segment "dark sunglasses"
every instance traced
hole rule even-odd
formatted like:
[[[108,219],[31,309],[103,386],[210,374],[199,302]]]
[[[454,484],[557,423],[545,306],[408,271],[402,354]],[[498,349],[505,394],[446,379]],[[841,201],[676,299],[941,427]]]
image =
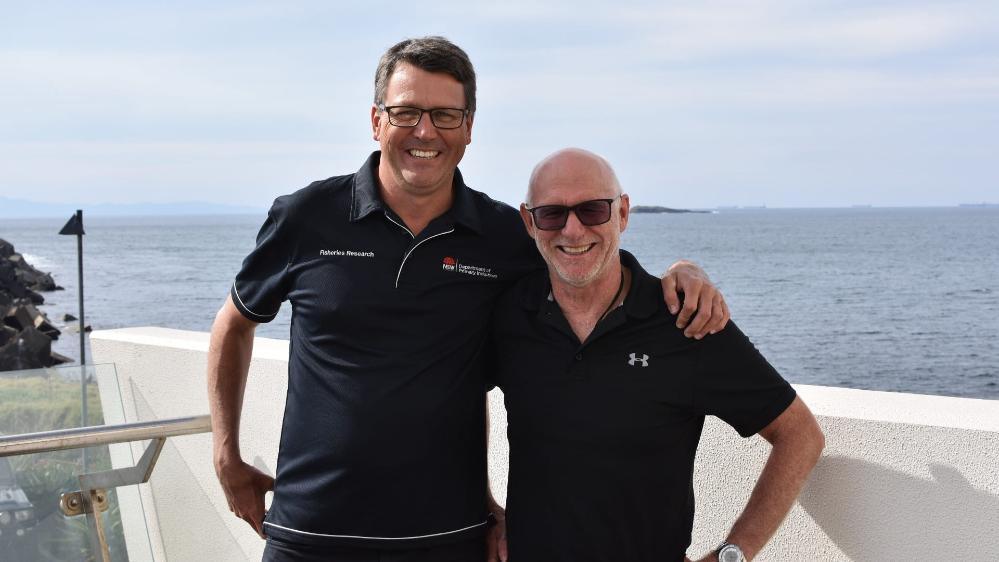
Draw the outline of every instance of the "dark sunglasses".
[[[619,196],[608,199],[597,199],[584,201],[572,206],[556,205],[545,205],[526,209],[531,213],[536,227],[541,230],[561,230],[566,225],[570,211],[575,213],[580,223],[586,226],[597,226],[610,221],[612,204]]]

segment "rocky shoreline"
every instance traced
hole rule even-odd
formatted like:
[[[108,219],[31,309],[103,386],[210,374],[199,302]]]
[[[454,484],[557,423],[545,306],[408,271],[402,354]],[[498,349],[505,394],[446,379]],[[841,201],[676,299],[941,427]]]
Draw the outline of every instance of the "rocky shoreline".
[[[0,238],[0,321],[0,371],[42,368],[73,361],[68,358],[51,351],[51,342],[59,338],[60,332],[37,307],[44,303],[44,297],[39,293],[62,290],[54,281],[50,274],[39,271],[24,260],[23,256],[15,251],[14,245]]]

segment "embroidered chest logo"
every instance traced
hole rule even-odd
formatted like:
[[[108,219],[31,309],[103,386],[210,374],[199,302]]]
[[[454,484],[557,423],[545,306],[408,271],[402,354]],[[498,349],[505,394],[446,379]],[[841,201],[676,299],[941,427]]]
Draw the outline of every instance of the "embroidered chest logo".
[[[490,268],[461,263],[454,257],[448,256],[443,258],[442,263],[442,267],[444,271],[453,272],[478,277],[493,279],[497,279],[499,275]]]
[[[628,364],[632,366],[640,365],[642,367],[648,367],[649,355],[645,354],[639,356],[635,353],[630,353],[629,357]]]
[[[338,249],[320,249],[319,254],[320,256],[333,257],[367,257],[371,258],[375,257],[375,253],[372,251],[362,251]]]

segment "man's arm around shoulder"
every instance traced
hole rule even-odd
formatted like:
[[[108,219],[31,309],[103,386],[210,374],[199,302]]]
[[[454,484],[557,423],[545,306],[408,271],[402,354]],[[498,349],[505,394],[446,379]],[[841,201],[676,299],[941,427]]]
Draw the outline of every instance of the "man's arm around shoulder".
[[[725,541],[739,546],[748,560],[752,560],[765,545],[788,513],[824,448],[824,436],[814,417],[801,399],[796,397],[789,407],[758,434],[772,444],[772,451],[746,506]],[[703,558],[701,562],[718,560],[713,553]]]
[[[239,445],[239,426],[244,393],[252,351],[256,323],[245,318],[234,305],[230,296],[219,311],[212,328],[207,367],[208,394],[212,425],[214,466],[231,511],[249,523],[263,539],[264,494],[273,488],[273,478],[244,462],[241,457]]]
[[[700,266],[685,260],[681,260],[671,265],[661,279],[665,302],[672,314],[677,314],[676,327],[684,330],[684,335],[689,338],[701,339],[707,335],[716,333],[723,330],[730,318],[730,312],[722,294],[714,285]],[[680,296],[681,292],[684,296],[682,303]]]

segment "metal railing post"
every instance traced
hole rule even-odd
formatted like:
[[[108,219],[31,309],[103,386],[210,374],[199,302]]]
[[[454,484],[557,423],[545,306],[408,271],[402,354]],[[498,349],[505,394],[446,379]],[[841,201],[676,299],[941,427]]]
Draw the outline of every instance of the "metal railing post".
[[[0,437],[0,457],[37,453],[137,441],[152,440],[135,466],[127,467],[94,473],[79,474],[80,491],[61,494],[60,503],[63,513],[68,516],[86,515],[91,532],[90,537],[91,547],[94,553],[99,553],[104,562],[111,562],[103,520],[101,515],[108,507],[108,489],[148,482],[167,437],[211,432],[211,416],[200,416],[116,425],[76,428],[28,434]]]

